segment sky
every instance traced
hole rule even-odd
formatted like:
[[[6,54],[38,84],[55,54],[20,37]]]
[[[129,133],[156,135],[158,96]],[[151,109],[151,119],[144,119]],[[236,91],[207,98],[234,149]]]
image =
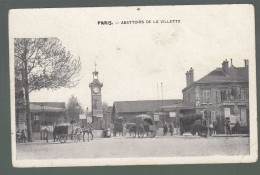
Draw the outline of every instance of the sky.
[[[171,6],[149,7],[128,7],[94,8],[41,9],[19,10],[11,10],[10,15],[9,32],[10,42],[14,38],[56,37],[60,39],[65,47],[76,57],[81,57],[82,67],[79,84],[73,88],[63,88],[56,90],[41,90],[30,93],[30,101],[35,102],[66,102],[73,95],[77,97],[83,108],[91,107],[91,92],[88,84],[92,82],[92,73],[95,69],[94,62],[96,62],[100,80],[103,84],[102,93],[102,100],[110,105],[115,101],[148,100],[158,100],[157,83],[159,87],[159,98],[162,99],[160,86],[163,82],[163,99],[182,99],[182,89],[186,87],[186,78],[185,73],[191,66],[194,70],[195,81],[221,65],[224,59],[233,59],[233,65],[239,67],[244,65],[244,59],[249,59],[249,66],[255,64],[254,14],[252,5],[209,5],[207,6]],[[121,21],[131,21],[133,20],[143,20],[145,24],[121,24]],[[180,23],[153,23],[157,20],[180,20]],[[98,21],[112,21],[114,25],[98,25]],[[12,53],[13,44],[10,44],[10,53]],[[150,19],[152,23],[145,23]]]

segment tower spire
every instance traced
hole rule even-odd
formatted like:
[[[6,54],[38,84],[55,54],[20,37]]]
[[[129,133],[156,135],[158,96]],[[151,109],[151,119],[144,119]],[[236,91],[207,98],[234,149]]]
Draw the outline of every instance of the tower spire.
[[[96,71],[96,67],[97,65],[95,61],[94,60],[95,71],[93,73],[93,79],[98,79],[98,72]]]

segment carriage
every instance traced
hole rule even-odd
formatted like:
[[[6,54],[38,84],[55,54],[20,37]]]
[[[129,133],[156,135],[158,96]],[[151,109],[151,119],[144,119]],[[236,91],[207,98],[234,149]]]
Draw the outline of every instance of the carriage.
[[[153,121],[150,117],[150,116],[145,117],[141,116],[137,116],[135,120],[135,122],[131,123],[126,123],[126,129],[128,130],[130,137],[134,137],[134,139],[137,135],[139,138],[143,138],[146,134],[146,137],[150,137],[152,138],[156,136],[157,130],[155,125]]]
[[[83,139],[83,141],[85,141],[82,128],[79,127],[73,124],[60,124],[56,126],[55,125],[53,132],[53,138],[55,143],[55,140],[59,140],[59,142],[64,143],[66,142],[69,137],[76,142],[77,142]],[[93,135],[92,138],[93,140]]]
[[[122,117],[118,117],[120,118],[115,119],[114,124],[113,133],[115,137],[117,134],[118,133],[122,135],[123,135],[123,125],[124,119]]]
[[[72,131],[73,129],[71,125],[67,124],[62,124],[55,126],[53,132],[53,138],[55,143],[55,140],[59,140],[61,143],[65,143],[67,141],[68,137],[71,137]]]
[[[189,114],[191,115],[186,115],[180,118],[180,135],[183,135],[183,133],[188,132],[189,132],[193,135],[195,135],[197,133],[201,136],[206,136],[207,134],[208,128],[206,124],[206,120],[204,119],[203,118],[202,114]]]

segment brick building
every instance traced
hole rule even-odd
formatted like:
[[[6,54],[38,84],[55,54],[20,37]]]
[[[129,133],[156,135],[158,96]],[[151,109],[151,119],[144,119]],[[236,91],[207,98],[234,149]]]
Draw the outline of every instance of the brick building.
[[[217,122],[221,133],[225,133],[225,123],[227,119],[231,119],[230,120],[233,125],[236,121],[240,121],[241,125],[249,127],[249,91],[248,64],[248,60],[244,60],[245,64],[244,67],[235,67],[232,63],[232,58],[230,67],[229,63],[226,59],[222,64],[223,67],[217,68],[197,81],[194,81],[194,71],[192,68],[186,72],[186,80],[187,86],[182,90],[183,94],[183,104],[189,107],[193,107],[193,110],[184,111],[184,114],[192,113],[194,112],[199,113],[206,110],[209,111],[209,123]]]

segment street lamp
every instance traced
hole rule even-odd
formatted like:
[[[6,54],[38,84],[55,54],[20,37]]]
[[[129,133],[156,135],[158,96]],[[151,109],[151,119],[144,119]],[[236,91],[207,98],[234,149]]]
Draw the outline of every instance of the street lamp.
[[[209,105],[213,105],[211,103],[207,102],[207,110],[206,108],[207,113],[206,111],[207,115],[206,123],[207,125],[208,131],[207,135],[209,136],[210,135],[209,126],[209,115],[210,117]]]
[[[42,102],[41,104],[42,118],[43,120],[40,120],[41,125],[42,127],[42,124],[46,125],[44,124],[46,124],[44,112],[44,105]],[[44,138],[42,137],[44,137],[41,129],[41,137],[42,141]],[[42,122],[43,121],[43,123]]]

